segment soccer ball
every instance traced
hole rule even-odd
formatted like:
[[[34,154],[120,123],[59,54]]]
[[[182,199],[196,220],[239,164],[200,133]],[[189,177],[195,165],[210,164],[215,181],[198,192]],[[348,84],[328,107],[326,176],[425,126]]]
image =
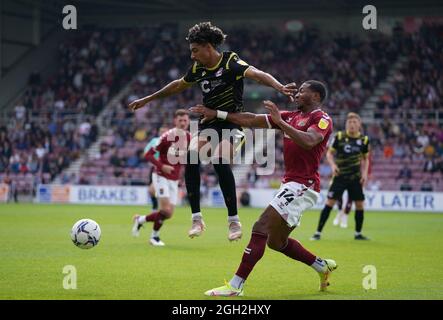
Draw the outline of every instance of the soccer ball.
[[[100,239],[101,235],[101,231],[99,225],[94,221],[90,219],[83,219],[76,222],[72,228],[71,233],[71,238],[74,244],[78,247],[84,249],[88,249],[93,247],[97,245]]]

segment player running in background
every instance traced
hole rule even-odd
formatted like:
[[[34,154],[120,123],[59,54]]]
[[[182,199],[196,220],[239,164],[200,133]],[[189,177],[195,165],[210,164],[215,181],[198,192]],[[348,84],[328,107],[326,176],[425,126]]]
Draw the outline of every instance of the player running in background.
[[[351,201],[348,196],[344,210],[343,208],[343,195],[342,198],[338,199],[337,201],[337,205],[338,211],[336,216],[334,220],[333,221],[333,225],[336,226],[340,225],[341,228],[347,228],[348,226],[348,216],[352,208],[352,201]]]
[[[155,166],[151,166],[151,168],[148,179],[148,192],[151,199],[152,205],[152,211],[156,211],[158,208],[158,203],[157,199],[155,195],[155,189],[153,183],[152,176],[155,170]],[[157,145],[161,135],[163,135],[168,129],[167,127],[161,126],[158,133],[159,136],[153,137],[144,148],[143,157],[145,157],[149,150]],[[154,154],[155,159],[159,160],[159,151]],[[139,233],[135,231],[134,236],[138,237]]]
[[[273,88],[291,99],[295,91],[294,84],[283,85],[272,76],[249,65],[234,52],[220,52],[216,49],[225,41],[226,35],[217,27],[208,22],[202,22],[190,28],[187,38],[191,53],[191,58],[194,62],[184,77],[173,81],[158,91],[143,98],[134,101],[128,106],[134,110],[138,109],[155,100],[177,94],[197,83],[202,91],[204,105],[211,109],[234,113],[243,111],[243,78],[248,78],[262,84]],[[197,137],[193,137],[188,155],[188,160],[185,171],[185,182],[192,213],[192,226],[188,233],[191,238],[198,236],[204,231],[205,225],[200,207],[200,159],[198,153],[208,142],[208,129],[215,130],[219,138],[220,144],[211,147],[211,159],[218,178],[228,212],[228,239],[231,241],[240,239],[242,235],[240,219],[238,215],[237,204],[236,184],[230,165],[235,152],[243,141],[244,135],[240,126],[222,119],[214,119],[208,123],[199,123],[199,133]],[[231,137],[223,139],[222,129],[232,130]]]
[[[155,166],[151,166],[151,167],[148,179],[148,193],[151,199],[152,205],[152,210],[151,212],[157,211],[158,207],[158,203],[157,199],[155,195],[155,190],[152,177],[155,170]],[[151,148],[156,147],[159,141],[161,135],[165,133],[168,129],[169,128],[163,126],[159,128],[158,135],[160,136],[153,137],[147,144],[144,149],[143,156],[144,159]],[[139,231],[142,226],[143,225],[139,224],[137,229],[133,229],[132,232],[134,237],[138,237],[139,235]],[[155,159],[159,160],[159,151],[154,154]]]
[[[332,183],[328,192],[328,197],[325,206],[321,212],[317,230],[310,240],[320,240],[322,230],[329,217],[331,211],[337,200],[342,198],[343,192],[347,190],[349,199],[355,202],[355,240],[367,240],[369,239],[361,234],[364,217],[364,198],[363,187],[368,177],[368,171],[369,163],[368,159],[369,147],[369,138],[361,133],[361,119],[358,114],[351,112],[347,116],[345,132],[340,131],[335,135],[333,143],[327,153],[327,159],[332,169],[333,173]]]
[[[140,227],[146,222],[153,222],[153,229],[150,240],[150,243],[155,246],[162,246],[166,245],[160,239],[160,230],[164,221],[172,217],[178,198],[178,181],[180,177],[181,163],[184,163],[190,139],[190,134],[188,130],[189,124],[189,114],[187,110],[180,109],[175,112],[174,123],[176,128],[166,131],[160,138],[157,145],[150,148],[144,157],[155,165],[155,171],[153,174],[153,183],[159,203],[159,210],[145,216],[135,215],[133,219],[133,234],[137,237]],[[155,152],[159,152],[159,159],[155,158]]]
[[[266,246],[296,260],[300,261],[313,268],[320,275],[320,290],[325,291],[329,283],[330,273],[337,268],[336,261],[329,259],[323,259],[313,254],[303,247],[301,243],[289,236],[295,227],[299,225],[302,213],[314,205],[319,197],[320,183],[318,168],[332,130],[332,120],[326,113],[321,110],[321,104],[327,96],[327,91],[325,85],[318,81],[311,80],[303,83],[294,99],[299,110],[280,112],[277,106],[270,101],[265,101],[265,108],[270,111],[270,115],[258,115],[250,113],[229,113],[209,109],[202,106],[192,107],[191,111],[203,114],[206,119],[211,119],[216,116],[245,127],[268,128],[278,129],[284,131],[284,156],[285,172],[280,190],[260,217],[253,227],[250,241],[244,252],[240,266],[230,282],[221,287],[208,290],[205,294],[211,296],[242,296],[244,283],[258,261],[262,258]]]

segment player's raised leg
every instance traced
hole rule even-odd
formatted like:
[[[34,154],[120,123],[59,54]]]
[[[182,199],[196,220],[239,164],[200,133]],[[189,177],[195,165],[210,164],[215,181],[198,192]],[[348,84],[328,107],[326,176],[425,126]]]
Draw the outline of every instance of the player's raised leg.
[[[188,233],[189,237],[192,238],[200,236],[205,229],[205,225],[200,207],[200,158],[199,153],[200,149],[208,143],[206,138],[197,136],[191,140],[187,156],[187,162],[185,170],[185,183],[189,202],[191,207],[192,217],[192,226]]]
[[[228,241],[235,241],[241,239],[242,235],[242,228],[238,214],[237,205],[236,183],[230,164],[232,161],[234,154],[234,147],[228,139],[223,139],[216,148],[214,153],[215,157],[214,162],[214,168],[218,176],[219,182],[224,198],[225,203],[228,210]],[[235,129],[230,132],[236,133],[237,129]]]

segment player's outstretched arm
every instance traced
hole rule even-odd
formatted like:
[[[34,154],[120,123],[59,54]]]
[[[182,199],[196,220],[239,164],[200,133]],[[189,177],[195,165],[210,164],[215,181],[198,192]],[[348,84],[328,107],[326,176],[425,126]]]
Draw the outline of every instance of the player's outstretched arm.
[[[264,101],[265,107],[270,113],[273,122],[293,140],[297,144],[304,149],[308,150],[311,149],[323,141],[324,137],[318,132],[314,129],[310,128],[305,132],[296,129],[284,121],[281,116],[280,112],[277,106],[273,102],[269,101]]]
[[[161,99],[172,95],[177,94],[190,87],[193,83],[187,83],[182,78],[173,81],[168,84],[164,87],[156,92],[143,98],[135,100],[129,104],[129,108],[133,111],[137,110],[137,109],[141,108],[150,102],[157,99]]]
[[[296,84],[292,83],[285,85],[283,85],[270,74],[260,70],[252,66],[250,66],[245,72],[245,77],[253,80],[257,82],[273,88],[279,92],[285,95],[293,102],[294,100],[293,96],[296,94],[297,90]]]
[[[231,113],[210,109],[202,105],[197,105],[189,109],[191,112],[199,114],[203,116],[202,123],[207,122],[213,119],[218,118],[229,121],[230,122],[244,127],[257,128],[269,128],[267,120],[265,115],[256,114],[250,113]]]

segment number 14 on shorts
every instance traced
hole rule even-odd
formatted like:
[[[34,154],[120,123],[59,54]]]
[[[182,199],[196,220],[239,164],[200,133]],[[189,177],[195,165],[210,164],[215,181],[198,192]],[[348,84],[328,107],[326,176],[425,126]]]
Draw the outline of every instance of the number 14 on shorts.
[[[282,197],[285,198],[286,202],[285,204],[286,206],[290,203],[295,199],[295,195],[292,191],[287,188],[284,188],[277,196],[277,198],[281,199]],[[298,192],[297,196],[301,196],[303,195],[303,191],[298,191]]]

